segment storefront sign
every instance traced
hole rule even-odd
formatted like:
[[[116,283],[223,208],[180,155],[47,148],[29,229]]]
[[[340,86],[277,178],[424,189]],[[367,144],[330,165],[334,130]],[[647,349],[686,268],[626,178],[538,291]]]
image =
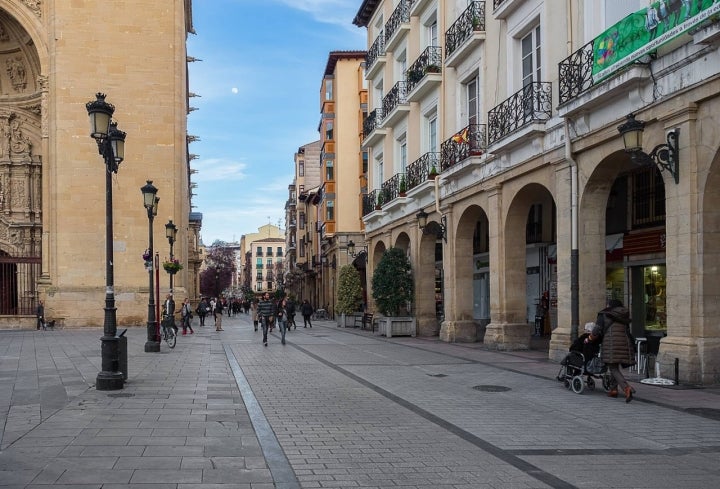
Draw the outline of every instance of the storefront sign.
[[[643,233],[631,234],[626,234],[623,239],[623,253],[625,256],[637,254],[641,254],[665,252],[666,238],[666,234],[664,230],[656,230]]]
[[[654,51],[659,47],[691,29],[712,16],[720,13],[720,0],[696,0],[692,1],[676,0],[653,1],[648,7],[629,15],[608,29],[593,41],[593,81],[597,83],[621,68]]]

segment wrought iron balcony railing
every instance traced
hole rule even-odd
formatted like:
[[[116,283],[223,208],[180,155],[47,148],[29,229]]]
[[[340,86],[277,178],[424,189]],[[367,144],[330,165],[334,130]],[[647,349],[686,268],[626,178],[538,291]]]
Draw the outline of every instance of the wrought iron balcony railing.
[[[488,114],[488,144],[492,144],[518,129],[530,123],[550,119],[552,110],[551,82],[534,82],[528,84],[493,109]]]
[[[440,157],[441,153],[437,152],[428,152],[407,166],[406,170],[407,188],[409,190],[414,188],[420,185],[428,179],[431,173],[439,173],[440,165]]]
[[[393,87],[384,97],[382,103],[382,110],[383,114],[390,114],[398,105],[407,103],[407,95],[406,82],[402,81],[398,81]]]
[[[385,55],[385,36],[382,30],[368,51],[366,55],[366,65],[365,69],[367,73],[370,70],[379,56]]]
[[[406,179],[404,173],[399,173],[394,175],[383,183],[381,187],[384,203],[390,202],[400,196],[400,194],[407,191]]]
[[[411,2],[408,0],[401,0],[389,18],[384,27],[385,33],[385,41],[388,42],[396,32],[401,23],[406,23],[410,21],[410,10]]]
[[[377,129],[382,121],[382,108],[377,108],[370,112],[367,117],[363,123],[363,137],[366,138],[376,129]]]
[[[468,6],[448,30],[445,35],[445,50],[446,58],[450,56],[454,51],[476,32],[485,30],[485,1],[472,1]]]
[[[482,124],[470,124],[448,139],[441,144],[441,162],[440,167],[442,171],[446,170],[472,156],[479,156],[485,153],[487,148],[486,139],[486,125]]]
[[[423,79],[427,73],[440,73],[442,69],[442,56],[441,47],[435,46],[428,46],[406,71],[405,76],[407,84],[406,85],[407,93],[410,93],[419,83]]]
[[[561,105],[579,95],[594,85],[592,73],[594,55],[593,50],[593,41],[592,40],[564,60],[560,62],[558,66],[559,72],[559,102]]]
[[[368,193],[362,195],[362,214],[363,216],[367,215],[375,210],[376,200],[377,199],[376,195],[377,189]]]
[[[493,0],[493,8],[496,9],[503,3],[507,0]]]

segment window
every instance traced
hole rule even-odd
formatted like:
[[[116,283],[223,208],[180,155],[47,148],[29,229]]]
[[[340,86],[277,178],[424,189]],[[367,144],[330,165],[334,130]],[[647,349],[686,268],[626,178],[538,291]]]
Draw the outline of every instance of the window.
[[[325,140],[333,140],[333,121],[329,121],[326,123],[325,130]]]
[[[257,258],[256,265],[257,268],[259,269],[263,268],[262,258]]]
[[[543,221],[542,216],[543,209],[541,204],[533,204],[530,208],[526,225],[526,243],[535,243],[542,242]]]
[[[266,264],[268,268],[268,269],[272,269],[273,259],[271,258],[267,258],[266,260]]]
[[[333,181],[334,179],[334,167],[333,160],[327,160],[325,166],[326,164],[326,181]]]
[[[437,20],[433,19],[432,23],[428,24],[427,26],[428,46],[439,46],[438,41],[438,29]]]
[[[438,127],[437,118],[437,114],[433,113],[433,114],[429,116],[427,121],[428,129],[428,152],[437,152],[437,138],[438,134],[437,131]]]
[[[298,165],[298,174],[300,177],[304,177],[304,160],[299,160]]]
[[[384,181],[384,170],[383,157],[381,153],[376,159],[375,165],[374,180],[374,188],[379,189]]]
[[[368,169],[368,152],[363,150],[362,155],[362,172],[367,175]]]
[[[258,246],[256,250],[256,254],[257,256],[261,256],[263,255],[262,248],[261,246]]]
[[[273,282],[269,281],[267,284],[267,290],[273,290]]]
[[[326,79],[325,82],[325,100],[329,100],[327,101],[333,100],[333,80],[331,79]]]
[[[256,280],[261,280],[263,279],[263,275],[261,270],[258,270],[256,276]]]
[[[326,220],[330,221],[334,220],[334,201],[332,200],[328,200],[326,204]]]
[[[665,222],[665,190],[663,178],[659,170],[655,166],[643,168],[632,174],[632,222],[633,228],[659,224]]]
[[[522,87],[526,86],[532,83],[541,81],[541,47],[540,26],[536,26],[533,30],[521,39],[522,71]]]
[[[301,212],[299,215],[299,225],[300,229],[305,229],[306,221],[306,217],[304,212]]]
[[[262,287],[262,283],[258,282],[256,285],[256,289],[257,291],[261,291],[263,290]]]
[[[406,134],[403,134],[398,142],[399,144],[399,173],[403,174],[406,172],[407,162],[407,143]]]
[[[272,246],[267,246],[266,251],[268,256],[272,256]],[[270,262],[272,262],[271,259]]]
[[[282,247],[277,247],[276,252],[277,252],[277,256],[279,256],[279,257],[283,255],[283,251]]]
[[[479,122],[478,114],[479,112],[478,78],[477,76],[466,84],[467,100],[467,104],[468,124],[478,124]]]

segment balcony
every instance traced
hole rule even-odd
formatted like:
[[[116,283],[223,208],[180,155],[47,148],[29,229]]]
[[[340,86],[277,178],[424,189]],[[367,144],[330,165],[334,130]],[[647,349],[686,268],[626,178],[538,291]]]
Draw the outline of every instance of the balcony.
[[[384,67],[386,60],[385,37],[384,31],[381,31],[366,54],[366,59],[365,78],[369,80],[375,77]]]
[[[407,166],[406,170],[407,186],[408,191],[420,186],[430,179],[431,172],[438,173],[441,161],[440,159],[441,153],[437,152],[428,152]]]
[[[363,135],[364,137],[362,145],[364,149],[372,146],[384,138],[386,134],[385,130],[381,128],[381,123],[383,119],[382,115],[383,113],[382,108],[378,108],[370,112],[363,123]]]
[[[492,145],[517,130],[535,122],[543,122],[551,118],[552,108],[552,87],[550,82],[534,82],[527,85],[490,111],[488,115],[488,145]]]
[[[441,160],[440,165],[441,171],[449,170],[469,158],[483,155],[487,151],[486,134],[486,125],[482,124],[470,124],[448,139],[441,144]]]
[[[256,264],[256,269],[259,270],[263,269],[263,264]]]
[[[389,127],[391,126],[409,114],[410,110],[410,106],[407,97],[406,81],[398,81],[395,85],[386,95],[383,99],[382,104],[382,111],[385,116],[382,122],[383,127]]]
[[[263,251],[257,250],[255,255],[258,257],[262,257],[263,255]]]
[[[376,194],[377,191],[373,191],[362,195],[362,215],[363,217],[369,214],[375,210],[376,203],[377,199]]]
[[[288,225],[291,230],[296,228],[296,220],[290,220],[288,224]]]
[[[400,42],[410,30],[410,0],[401,0],[389,18],[384,27],[385,33],[385,47],[387,51],[392,51]]]
[[[510,15],[513,12],[521,6],[526,0],[493,0],[494,16],[498,19],[507,19]]]
[[[433,0],[410,0],[410,15],[420,17],[426,7],[431,4]]]
[[[472,1],[467,8],[452,25],[445,34],[445,65],[451,67],[455,67],[485,40],[485,1]]]
[[[404,197],[407,190],[406,177],[404,173],[399,173],[394,175],[383,183],[381,187],[381,193],[382,191],[384,206],[391,202],[400,197]]]
[[[409,102],[414,102],[419,101],[428,93],[440,85],[442,80],[442,52],[440,47],[436,46],[429,46],[423,52],[408,69],[405,74],[406,78],[407,97]]]

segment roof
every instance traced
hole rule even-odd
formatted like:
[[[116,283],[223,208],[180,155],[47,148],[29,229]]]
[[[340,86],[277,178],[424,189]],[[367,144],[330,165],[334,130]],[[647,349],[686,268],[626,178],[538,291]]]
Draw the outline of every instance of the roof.
[[[340,59],[349,59],[360,58],[364,60],[368,52],[364,51],[354,50],[356,51],[332,51],[329,53],[328,60],[325,71],[324,76],[332,75],[334,73],[336,64]]]
[[[353,24],[359,27],[368,27],[368,24],[371,18],[378,6],[381,0],[364,0],[360,7],[353,21]]]

